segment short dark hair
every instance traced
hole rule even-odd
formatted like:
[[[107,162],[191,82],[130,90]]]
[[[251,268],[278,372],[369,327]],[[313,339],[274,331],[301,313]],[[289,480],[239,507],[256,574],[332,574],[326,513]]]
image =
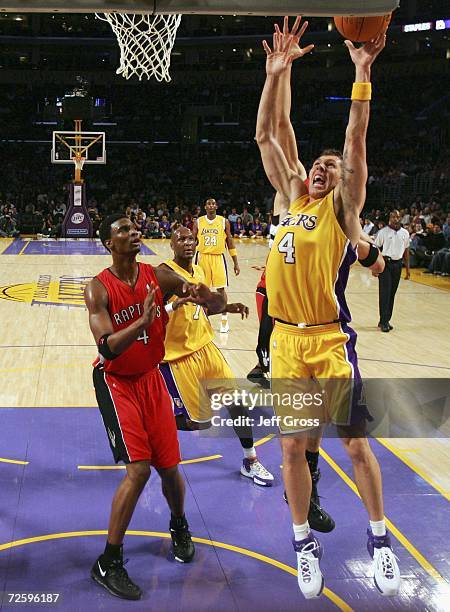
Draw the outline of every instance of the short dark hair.
[[[325,149],[320,153],[319,157],[326,156],[335,156],[339,158],[341,160],[343,159],[343,155],[341,151],[336,149],[330,148],[326,149]]]
[[[124,213],[116,213],[111,215],[110,215],[103,220],[99,227],[99,237],[103,245],[109,252],[109,250],[104,243],[111,238],[111,225],[120,219],[127,217]]]

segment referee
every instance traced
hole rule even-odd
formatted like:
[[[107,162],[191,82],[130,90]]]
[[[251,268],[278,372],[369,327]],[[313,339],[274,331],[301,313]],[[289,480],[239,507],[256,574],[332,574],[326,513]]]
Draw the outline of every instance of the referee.
[[[395,210],[390,213],[389,224],[378,232],[375,238],[375,243],[381,250],[386,264],[383,272],[378,276],[379,280],[379,303],[380,319],[378,325],[382,332],[389,332],[394,328],[389,324],[392,316],[395,295],[400,281],[403,259],[405,260],[406,272],[405,280],[409,280],[410,276],[409,251],[409,234],[407,230],[401,227],[399,210]]]

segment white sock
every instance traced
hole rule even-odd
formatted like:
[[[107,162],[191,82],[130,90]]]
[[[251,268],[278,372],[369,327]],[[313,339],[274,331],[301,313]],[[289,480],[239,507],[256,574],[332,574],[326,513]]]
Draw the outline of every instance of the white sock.
[[[300,541],[304,539],[309,535],[310,531],[309,522],[307,521],[304,523],[299,525],[295,524],[293,524],[294,537],[296,541]]]
[[[385,520],[383,519],[379,521],[369,521],[372,532],[374,536],[378,536],[381,537],[385,535],[386,535],[386,529]]]
[[[257,455],[256,456],[256,451],[254,446],[250,447],[252,448],[243,448],[244,457],[248,459],[256,459]]]
[[[226,314],[222,314],[222,322],[227,322],[228,320],[228,315]]]

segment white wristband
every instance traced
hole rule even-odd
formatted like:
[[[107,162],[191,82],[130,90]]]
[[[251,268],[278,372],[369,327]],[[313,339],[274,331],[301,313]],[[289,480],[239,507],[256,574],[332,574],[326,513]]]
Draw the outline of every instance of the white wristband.
[[[173,302],[171,302],[165,305],[165,307],[166,313],[169,314],[174,311],[173,306]]]

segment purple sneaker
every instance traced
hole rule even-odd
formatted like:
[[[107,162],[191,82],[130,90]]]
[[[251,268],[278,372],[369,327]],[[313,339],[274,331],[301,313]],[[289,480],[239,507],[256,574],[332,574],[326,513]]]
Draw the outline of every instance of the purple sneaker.
[[[317,538],[310,532],[307,538],[300,541],[293,540],[294,549],[297,554],[298,576],[298,584],[301,591],[306,599],[316,598],[320,596],[324,587],[324,579],[321,572],[319,563],[323,553],[323,549]]]
[[[381,593],[386,596],[395,596],[399,591],[401,578],[397,562],[397,559],[392,550],[390,538],[388,531],[384,536],[374,536],[370,527],[367,530],[368,539],[367,546],[368,551],[374,562],[374,581],[376,586]]]

